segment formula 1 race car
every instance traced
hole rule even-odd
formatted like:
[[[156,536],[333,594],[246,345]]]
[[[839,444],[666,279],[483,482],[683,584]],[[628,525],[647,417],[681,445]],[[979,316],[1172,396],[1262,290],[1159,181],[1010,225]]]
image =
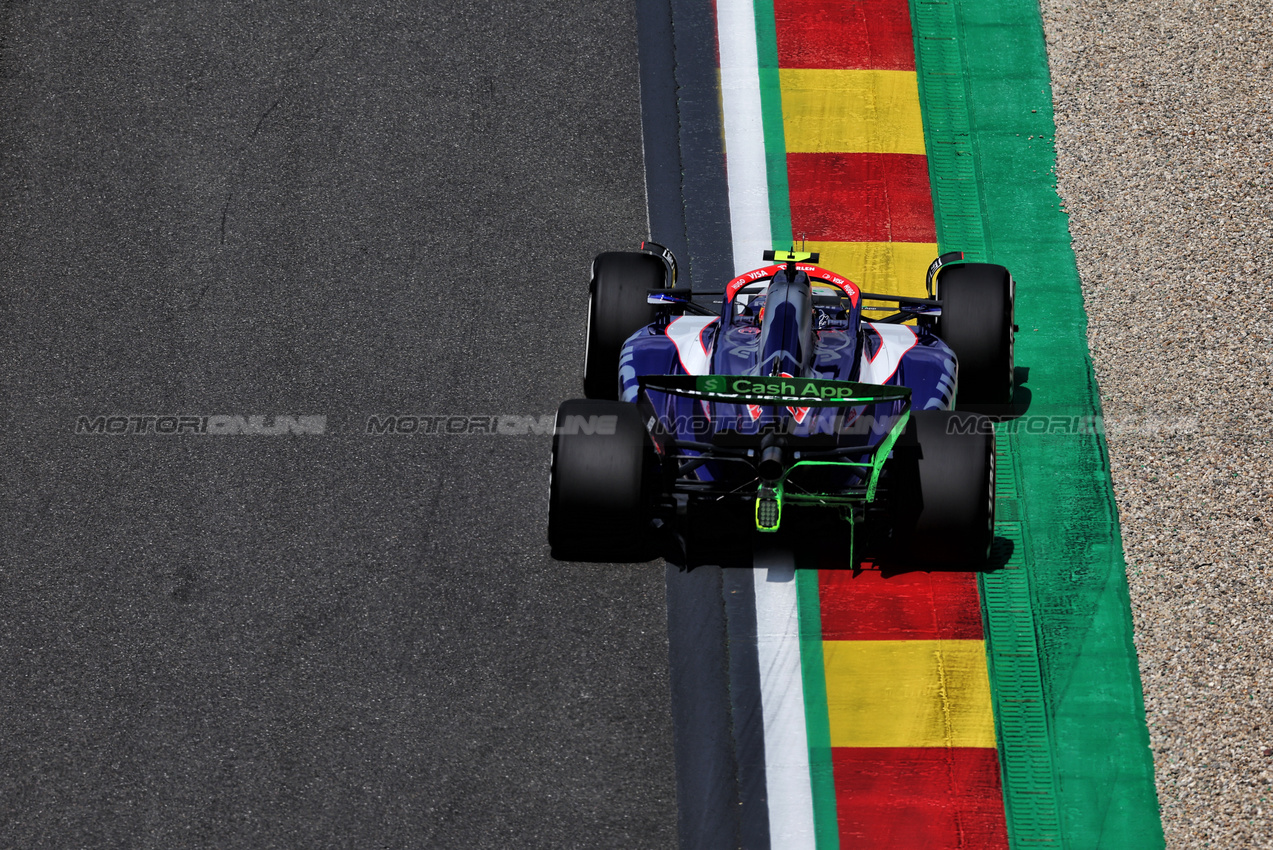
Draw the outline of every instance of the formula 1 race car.
[[[1003,266],[965,262],[961,253],[942,254],[927,271],[927,299],[863,293],[852,281],[817,265],[817,253],[765,251],[765,266],[735,277],[721,293],[705,296],[676,285],[677,265],[670,251],[647,241],[638,252],[603,252],[592,265],[583,399],[566,401],[558,409],[551,466],[548,536],[554,557],[565,560],[646,561],[674,542],[685,548],[693,535],[742,518],[758,534],[776,533],[791,515],[818,516],[853,564],[860,555],[929,567],[965,567],[984,563],[991,544],[994,520],[995,451],[991,419],[968,409],[1008,406],[1014,390],[1014,282]],[[867,320],[869,311],[889,314]]]

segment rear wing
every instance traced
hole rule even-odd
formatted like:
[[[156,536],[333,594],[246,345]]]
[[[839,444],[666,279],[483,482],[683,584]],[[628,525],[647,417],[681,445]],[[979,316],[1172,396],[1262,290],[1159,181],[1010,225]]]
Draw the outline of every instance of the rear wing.
[[[783,502],[849,506],[874,500],[884,464],[909,421],[911,390],[906,387],[820,379],[733,375],[664,375],[638,377],[644,416],[654,413],[650,392],[669,394],[708,402],[786,407],[795,414],[802,408],[858,407],[876,404],[895,404],[886,431],[878,434],[878,442],[841,446],[834,441],[820,446],[795,441],[789,436],[763,432],[748,436],[752,446],[723,443],[709,436],[710,442],[697,435],[684,438],[656,427],[657,413],[646,424],[657,453],[675,463],[677,485],[689,492],[710,492],[711,484],[693,479],[690,473],[705,462],[742,463],[753,469],[760,482],[756,504],[756,528],[761,531],[777,531]],[[798,483],[788,492],[788,479],[793,475],[803,475],[818,468],[857,470],[862,479],[855,486],[831,489],[811,488],[809,480]],[[773,505],[770,512],[762,514],[762,503]]]
[[[734,375],[661,375],[639,377],[641,390],[665,393],[719,403],[797,407],[831,407],[852,406],[909,400],[912,391],[906,387],[820,379]]]

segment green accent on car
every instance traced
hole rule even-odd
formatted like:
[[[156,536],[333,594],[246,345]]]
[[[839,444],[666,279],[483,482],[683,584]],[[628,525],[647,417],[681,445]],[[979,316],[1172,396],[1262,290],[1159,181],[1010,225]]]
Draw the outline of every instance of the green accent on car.
[[[783,482],[779,481],[775,484],[761,484],[758,488],[755,503],[755,523],[758,531],[770,533],[778,531],[781,521],[783,498]],[[771,517],[769,514],[769,505],[773,505]]]
[[[910,411],[906,410],[896,419],[885,438],[871,450],[871,457],[868,461],[830,460],[798,460],[789,466],[775,483],[759,483],[756,500],[756,530],[767,532],[777,531],[780,523],[783,502],[824,507],[848,507],[873,501],[882,470],[910,417]],[[865,486],[845,490],[823,491],[787,492],[787,481],[796,470],[814,467],[857,468],[870,471]],[[772,524],[762,521],[762,501],[774,502],[777,506],[777,514]],[[854,543],[855,529],[853,514],[849,511],[847,517],[850,526],[849,537],[851,563]]]
[[[872,471],[866,495],[866,501],[870,502],[874,500],[878,483],[884,464],[890,455],[894,446],[906,427],[910,417],[910,411],[908,408],[893,426],[888,434],[878,447],[872,459]]]

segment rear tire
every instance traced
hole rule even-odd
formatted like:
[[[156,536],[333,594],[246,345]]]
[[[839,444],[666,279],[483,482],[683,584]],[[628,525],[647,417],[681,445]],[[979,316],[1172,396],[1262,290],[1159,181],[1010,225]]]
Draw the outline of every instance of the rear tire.
[[[942,311],[935,330],[939,338],[953,350],[958,362],[958,386],[956,406],[962,410],[969,405],[1008,405],[1012,401],[1014,385],[1014,288],[1010,273],[1002,266],[980,263],[969,263],[943,268],[937,279],[937,295],[942,301]]]
[[[616,400],[619,396],[618,363],[623,344],[632,334],[655,320],[657,307],[646,302],[650,289],[665,288],[668,274],[664,261],[654,255],[636,252],[606,252],[595,257],[590,288],[589,313],[584,375],[584,393],[590,399]]]
[[[558,409],[551,461],[548,536],[554,559],[606,562],[646,561],[654,558],[649,502],[653,448],[637,408],[632,404],[600,400],[567,400]]]
[[[976,414],[933,410],[913,412],[906,433],[895,448],[889,471],[889,495],[892,531],[891,556],[906,565],[941,568],[974,568],[984,566],[993,540],[995,468],[993,424],[987,417]]]

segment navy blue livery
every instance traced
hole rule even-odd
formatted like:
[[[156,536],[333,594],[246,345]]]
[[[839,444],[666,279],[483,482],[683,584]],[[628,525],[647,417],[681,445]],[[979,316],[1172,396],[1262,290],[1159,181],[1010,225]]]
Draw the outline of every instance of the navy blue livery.
[[[818,265],[816,253],[765,251],[766,265],[735,277],[721,293],[701,297],[676,284],[676,259],[660,246],[644,242],[641,251],[604,253],[594,260],[590,294],[584,399],[562,403],[554,439],[548,536],[556,558],[639,561],[670,545],[687,547],[689,539],[744,517],[759,535],[778,532],[789,509],[820,516],[841,530],[846,557],[904,558],[930,565],[965,565],[986,559],[993,525],[994,431],[986,416],[961,411],[1010,405],[1013,385],[1013,280],[1003,267],[964,262],[961,253],[943,255],[928,269],[926,299],[865,293],[850,280]]]

